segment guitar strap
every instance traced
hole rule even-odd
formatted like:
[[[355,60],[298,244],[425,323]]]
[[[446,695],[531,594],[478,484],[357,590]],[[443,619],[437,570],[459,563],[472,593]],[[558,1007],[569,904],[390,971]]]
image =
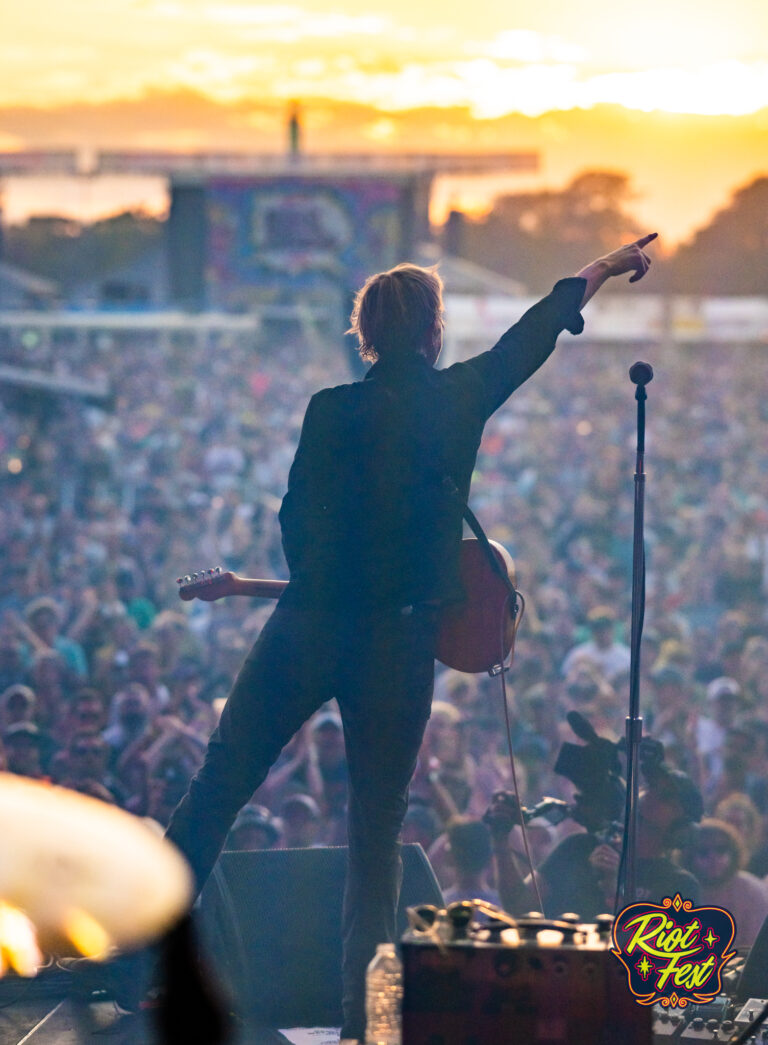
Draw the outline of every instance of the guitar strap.
[[[489,541],[479,521],[471,510],[458,489],[455,482],[445,467],[445,463],[439,460],[437,466],[432,472],[432,477],[452,499],[461,506],[462,516],[482,547],[491,568],[503,582],[509,592],[509,609],[512,619],[517,621],[519,627],[518,614],[525,601],[521,593],[517,591],[510,579],[506,569],[500,562]],[[442,472],[442,479],[438,478]]]
[[[443,488],[462,505],[462,516],[482,547],[492,569],[503,582],[509,591],[510,599],[510,614],[514,618],[518,615],[520,594],[512,583],[506,570],[500,562],[489,541],[479,521],[462,497],[454,481],[449,474],[442,479]]]

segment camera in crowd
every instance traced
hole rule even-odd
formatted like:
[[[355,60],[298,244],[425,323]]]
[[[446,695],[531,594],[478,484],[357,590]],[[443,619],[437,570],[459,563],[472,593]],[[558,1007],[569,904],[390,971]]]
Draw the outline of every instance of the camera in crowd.
[[[618,828],[620,833],[625,801],[626,789],[619,757],[620,745],[598,735],[587,719],[578,712],[572,711],[566,716],[570,727],[583,744],[562,743],[553,771],[572,782],[578,789],[569,808],[569,816],[589,831],[599,835],[613,836]]]
[[[599,736],[586,718],[578,712],[570,711],[567,716],[568,724],[583,744],[564,743],[561,747],[554,769],[578,788],[567,814],[601,841],[620,849],[623,837],[623,823],[626,798],[626,784],[622,774],[621,756],[627,751],[625,739],[615,742]],[[700,792],[688,775],[669,766],[665,761],[665,751],[663,743],[647,735],[641,739],[638,751],[639,769],[647,788],[675,800],[681,806],[680,831],[702,818],[703,804]]]

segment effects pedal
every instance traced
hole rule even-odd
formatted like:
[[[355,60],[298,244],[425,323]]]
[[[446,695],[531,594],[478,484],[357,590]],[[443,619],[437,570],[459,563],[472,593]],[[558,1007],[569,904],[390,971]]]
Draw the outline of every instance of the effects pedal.
[[[729,1042],[736,1028],[733,1020],[719,1020],[713,1016],[707,1019],[701,1016],[695,1016],[682,1031],[680,1040],[684,1042],[706,1041],[717,1042]]]
[[[449,936],[441,935],[439,922],[434,933],[410,932],[402,941],[403,980],[402,1045],[533,1045],[536,1041],[553,1045],[652,1045],[652,1010],[638,1004],[627,988],[625,970],[610,952],[608,933],[600,927],[546,921],[532,916],[517,920],[512,934],[488,925],[475,937],[467,925],[458,926],[455,916]]]
[[[678,1040],[686,1022],[686,1018],[681,1012],[656,1005],[653,1009],[653,1034],[654,1042],[659,1041]]]
[[[760,998],[748,998],[734,1018],[736,1030],[743,1033],[753,1024],[759,1021],[761,1014],[768,1004],[768,999]],[[759,1043],[768,1043],[768,1019],[754,1027],[754,1031],[745,1040],[755,1045]]]

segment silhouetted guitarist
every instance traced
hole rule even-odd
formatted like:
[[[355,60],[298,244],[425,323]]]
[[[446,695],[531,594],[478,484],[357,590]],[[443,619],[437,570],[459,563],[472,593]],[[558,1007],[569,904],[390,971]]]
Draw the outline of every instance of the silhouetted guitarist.
[[[550,355],[563,328],[577,335],[584,328],[580,309],[609,277],[632,273],[631,282],[643,277],[651,261],[644,250],[654,233],[591,263],[575,277],[563,279],[488,351],[443,370],[434,369],[443,343],[442,281],[434,271],[405,264],[370,278],[357,296],[350,321],[364,359],[373,363],[363,380],[318,392],[309,402],[280,514],[284,550],[290,572],[289,584],[239,672],[201,768],[171,820],[167,835],[189,857],[200,888],[208,877],[235,816],[263,780],[284,745],[321,703],[336,697],[343,721],[349,771],[348,841],[349,853],[343,912],[343,1038],[364,1039],[364,972],[378,942],[393,939],[401,872],[398,838],[407,802],[407,794],[432,699],[435,631],[439,606],[462,597],[458,568],[463,506],[486,420]],[[442,480],[448,475],[461,497],[452,496]]]

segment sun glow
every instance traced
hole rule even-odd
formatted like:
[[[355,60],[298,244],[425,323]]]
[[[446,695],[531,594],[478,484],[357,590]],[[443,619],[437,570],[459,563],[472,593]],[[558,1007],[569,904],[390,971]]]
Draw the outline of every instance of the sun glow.
[[[744,115],[757,111],[768,102],[768,62],[746,63],[732,60],[719,62],[697,68],[666,68],[627,73],[617,73],[596,77],[584,87],[586,100],[604,101],[609,98],[628,108],[650,111],[654,110],[703,115]]]
[[[377,67],[374,63],[364,68],[355,62],[327,63],[321,67],[296,62],[271,81],[277,97],[315,96],[368,103],[388,112],[426,106],[445,107],[464,106],[478,119],[493,119],[516,111],[532,117],[551,111],[593,107],[600,104],[618,104],[630,109],[704,115],[747,115],[768,106],[768,62],[724,61],[696,68],[664,68],[583,76],[576,64],[547,62],[505,63],[485,56],[451,62],[408,62],[395,69]],[[216,91],[211,77],[196,86]]]
[[[594,0],[567,7],[554,0],[541,0],[510,25],[497,0],[479,0],[446,14],[434,0],[416,6],[403,0],[372,0],[363,12],[353,0],[338,0],[329,9],[322,0],[265,4],[233,0],[217,5],[208,0],[112,0],[109,20],[97,16],[98,0],[67,0],[67,20],[53,18],[54,0],[30,0],[22,5],[7,5],[0,35],[0,105],[39,105],[116,100],[158,90],[193,89],[222,102],[300,97],[372,104],[384,110],[439,106],[464,106],[480,120],[518,111],[529,115],[613,102],[633,109],[702,114],[746,114],[768,106],[768,7],[763,0],[733,0],[725,7],[706,0],[647,0],[641,10],[629,0],[615,0],[609,10]]]
[[[330,101],[363,103],[390,112],[427,107],[466,107],[474,119],[491,119],[517,112],[531,117],[552,111],[615,104],[634,110],[705,115],[747,115],[768,106],[768,62],[747,63],[731,60],[695,68],[666,68],[584,75],[575,63],[511,62],[481,56],[449,61],[409,60],[398,64],[386,57],[360,59],[351,54],[316,53],[282,60],[276,55],[231,55],[211,47],[188,51],[163,67],[164,82],[200,92],[221,103],[263,99],[322,98]],[[60,76],[54,82],[64,96],[78,81]]]
[[[34,976],[45,960],[38,946],[34,925],[22,911],[4,901],[0,901],[0,977],[4,974],[7,968],[11,968],[20,975],[29,977]]]

